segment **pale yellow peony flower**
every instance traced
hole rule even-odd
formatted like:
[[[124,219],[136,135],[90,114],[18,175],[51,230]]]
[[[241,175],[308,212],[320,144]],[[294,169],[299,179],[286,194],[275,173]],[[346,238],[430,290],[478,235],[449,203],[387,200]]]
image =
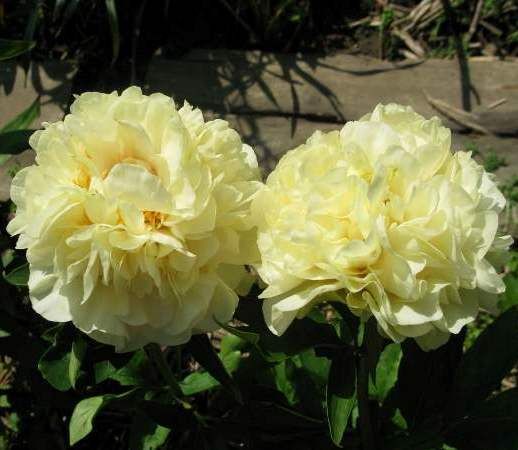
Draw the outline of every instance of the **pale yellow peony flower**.
[[[120,94],[86,93],[78,97],[62,122],[47,125],[31,137],[30,143],[36,152],[36,165],[21,170],[13,180],[11,194],[18,211],[8,227],[10,234],[19,234],[18,248],[26,249],[30,268],[29,290],[33,308],[48,320],[62,322],[69,321],[98,341],[116,346],[117,351],[132,350],[150,342],[171,345],[187,342],[192,333],[201,333],[218,327],[214,319],[224,322],[232,318],[238,299],[236,293],[247,289],[250,281],[244,266],[257,259],[256,232],[250,221],[250,202],[260,185],[256,155],[222,119],[205,122],[200,111],[186,104],[178,111],[170,98],[162,94],[142,95],[140,88],[132,87]]]
[[[510,237],[496,237],[499,213],[506,203],[490,175],[465,152],[451,153],[451,134],[436,117],[427,121],[408,107],[391,104],[381,105],[359,121],[347,123],[342,130],[324,134],[318,131],[303,145],[287,153],[267,180],[266,186],[254,200],[252,209],[259,227],[258,243],[262,262],[257,268],[262,279],[268,286],[262,294],[265,319],[272,332],[281,335],[296,317],[303,317],[316,302],[332,299],[346,302],[354,313],[365,318],[374,315],[382,332],[397,342],[412,336],[424,350],[434,348],[446,342],[450,333],[458,333],[464,325],[474,320],[480,307],[492,310],[496,303],[496,295],[504,290],[504,284],[487,257],[490,252],[505,249],[509,244]]]

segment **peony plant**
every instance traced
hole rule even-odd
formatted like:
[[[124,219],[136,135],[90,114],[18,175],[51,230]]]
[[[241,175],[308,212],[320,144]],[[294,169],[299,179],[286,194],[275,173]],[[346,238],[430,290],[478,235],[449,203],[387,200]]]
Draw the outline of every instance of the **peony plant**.
[[[29,141],[36,153],[35,164],[16,173],[10,193],[16,210],[4,203],[9,233],[18,237],[16,249],[2,247],[3,281],[0,347],[9,358],[2,360],[2,423],[13,430],[19,448],[66,448],[64,433],[75,448],[154,449],[287,449],[330,450],[340,447],[357,450],[405,449],[512,450],[518,447],[516,388],[499,392],[511,382],[505,378],[518,361],[517,255],[507,265],[505,279],[500,273],[511,239],[498,233],[498,215],[506,204],[494,178],[466,152],[451,152],[451,132],[436,119],[427,120],[404,105],[381,105],[361,119],[330,133],[315,132],[305,143],[285,155],[263,185],[254,151],[222,120],[204,121],[201,111],[186,103],[180,108],[165,94],[144,95],[134,86],[119,94],[82,93],[63,120],[34,133]],[[11,154],[23,150],[29,130],[0,131],[0,150]],[[33,105],[22,117],[34,117]]]
[[[204,121],[201,111],[186,104],[178,110],[170,98],[162,94],[142,95],[140,88],[132,87],[119,94],[84,93],[77,98],[63,121],[47,125],[31,137],[30,144],[36,153],[36,163],[18,172],[12,182],[11,197],[17,208],[16,215],[7,228],[9,233],[20,236],[16,248],[26,249],[30,266],[29,293],[34,310],[49,321],[72,323],[97,341],[114,345],[119,352],[135,350],[151,342],[167,345],[185,344],[193,333],[202,333],[219,328],[215,320],[226,322],[232,318],[240,293],[246,293],[252,280],[244,266],[256,261],[255,231],[249,217],[250,202],[259,187],[259,171],[255,154],[223,120]]]
[[[465,152],[452,153],[450,131],[436,118],[427,120],[408,107],[391,104],[377,106],[373,112],[354,122],[348,122],[341,130],[327,133],[315,132],[306,143],[285,154],[254,201],[252,206],[258,226],[258,243],[262,260],[256,269],[267,287],[262,293],[264,316],[270,330],[281,336],[296,317],[304,317],[316,303],[331,299],[345,303],[353,313],[365,319],[374,315],[381,333],[397,342],[413,337],[424,350],[437,348],[477,317],[479,308],[495,311],[498,296],[506,288],[491,261],[511,244],[510,236],[497,236],[498,215],[504,208],[505,200],[491,176]]]

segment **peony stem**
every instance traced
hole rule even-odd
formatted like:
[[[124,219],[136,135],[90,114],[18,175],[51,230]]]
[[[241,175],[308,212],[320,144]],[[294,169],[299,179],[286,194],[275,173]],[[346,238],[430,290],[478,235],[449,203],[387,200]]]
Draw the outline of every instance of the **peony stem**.
[[[147,345],[145,348],[149,358],[155,365],[159,372],[170,388],[175,399],[177,401],[186,409],[191,409],[192,405],[181,397],[183,397],[183,393],[169,365],[166,360],[163,352],[158,344],[153,343]]]
[[[357,367],[357,392],[359,415],[359,422],[362,447],[363,450],[376,450],[375,436],[372,426],[370,413],[368,387],[369,385],[369,374],[366,348],[360,350]]]

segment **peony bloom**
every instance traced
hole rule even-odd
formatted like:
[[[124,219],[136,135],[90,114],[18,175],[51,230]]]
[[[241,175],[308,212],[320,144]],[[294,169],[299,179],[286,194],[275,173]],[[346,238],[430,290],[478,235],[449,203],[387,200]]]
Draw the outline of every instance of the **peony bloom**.
[[[239,135],[222,120],[204,122],[201,111],[186,104],[178,111],[170,98],[162,94],[142,95],[140,88],[132,87],[120,94],[86,93],[78,97],[63,121],[45,125],[45,129],[33,134],[30,143],[36,152],[36,164],[20,171],[12,182],[11,195],[18,212],[8,226],[10,234],[19,234],[18,248],[26,249],[30,268],[29,291],[34,310],[47,319],[60,322],[71,321],[81,330],[100,342],[114,345],[118,351],[128,351],[152,342],[168,345],[185,343],[192,335],[217,328],[214,318],[224,322],[231,318],[238,300],[237,293],[247,289],[250,281],[244,265],[254,262],[257,255],[255,230],[250,222],[250,202],[260,185],[258,165],[253,150],[241,142]]]
[[[451,153],[451,134],[436,117],[427,121],[408,107],[392,104],[378,107],[359,121],[347,123],[342,130],[324,134],[318,131],[303,145],[287,153],[268,178],[265,188],[254,199],[252,209],[258,225],[258,243],[262,261],[256,269],[268,288],[261,294],[265,319],[272,332],[281,335],[296,317],[303,317],[316,302],[332,299],[345,302],[354,313],[364,318],[374,315],[382,333],[396,341],[412,336],[424,350],[441,346],[451,333],[458,333],[464,325],[474,320],[480,307],[494,309],[497,295],[504,290],[504,284],[489,261],[489,256],[509,246],[510,237],[497,237],[498,214],[506,204],[492,177],[465,152]]]

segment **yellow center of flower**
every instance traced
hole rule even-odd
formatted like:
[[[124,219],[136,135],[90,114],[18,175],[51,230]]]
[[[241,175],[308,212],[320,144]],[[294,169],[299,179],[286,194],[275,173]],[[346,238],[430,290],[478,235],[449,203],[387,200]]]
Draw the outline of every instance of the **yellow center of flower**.
[[[143,212],[144,216],[144,221],[145,223],[149,228],[157,230],[161,228],[163,223],[165,219],[165,215],[162,213],[155,211],[145,211]]]

